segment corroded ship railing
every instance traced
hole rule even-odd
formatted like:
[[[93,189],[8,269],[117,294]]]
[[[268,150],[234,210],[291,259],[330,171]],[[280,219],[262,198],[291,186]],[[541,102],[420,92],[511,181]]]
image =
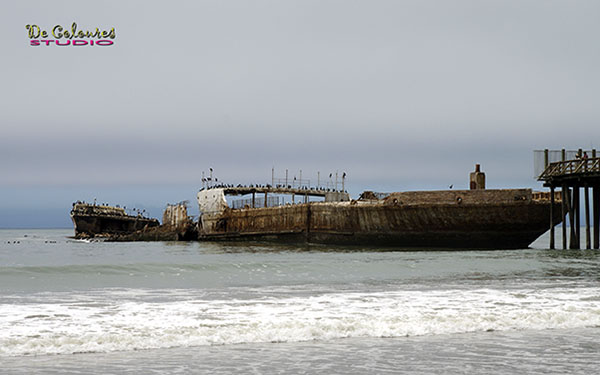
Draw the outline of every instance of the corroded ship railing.
[[[587,174],[595,174],[600,173],[600,156],[595,158],[586,158],[556,162],[549,164],[538,178],[541,181],[546,181],[555,177],[566,177],[570,175]]]
[[[536,191],[532,192],[532,200],[535,201],[548,201],[554,198],[554,202],[555,201],[561,202],[562,196],[560,192],[554,192],[554,196],[555,197],[551,197],[552,192],[543,192]]]

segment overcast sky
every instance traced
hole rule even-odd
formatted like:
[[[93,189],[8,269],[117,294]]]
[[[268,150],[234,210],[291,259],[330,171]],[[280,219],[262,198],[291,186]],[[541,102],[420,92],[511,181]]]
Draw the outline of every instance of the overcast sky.
[[[481,163],[491,187],[541,187],[533,178],[532,150],[543,148],[600,148],[600,42],[600,2],[594,1],[301,0],[129,1],[30,1],[3,1],[0,16],[2,47],[0,61],[0,227],[69,225],[70,203],[81,198],[151,207],[157,212],[164,203],[194,198],[202,172],[212,166],[222,181],[234,183],[269,183],[273,165],[278,176],[303,170],[303,178],[316,179],[316,173],[348,172],[348,187],[353,196],[365,189],[382,190],[465,188],[474,163]],[[80,29],[116,29],[113,46],[30,46],[25,25],[35,24],[49,31],[58,24],[68,28],[74,20]]]

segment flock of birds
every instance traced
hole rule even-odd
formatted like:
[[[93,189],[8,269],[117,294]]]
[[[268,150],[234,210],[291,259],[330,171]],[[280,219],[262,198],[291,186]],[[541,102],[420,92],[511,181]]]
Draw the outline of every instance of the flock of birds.
[[[137,216],[143,216],[147,213],[145,209],[142,209],[142,210],[135,208],[128,210],[133,214],[137,214]],[[112,207],[107,203],[103,203],[97,204],[95,199],[92,205],[94,206],[105,207]],[[77,204],[91,204],[84,201],[79,201],[79,200],[73,203],[73,208]],[[118,208],[122,208],[118,204],[114,207]],[[127,207],[123,205],[123,209],[127,211]]]
[[[208,189],[212,189],[221,188],[219,189],[228,188],[265,188],[269,189],[274,187],[269,184],[260,185],[262,184],[252,184],[246,185],[240,184],[236,185],[232,184],[217,184],[204,187],[200,190]],[[296,189],[300,190],[311,191],[334,192],[339,192],[342,190],[338,190],[331,188],[317,187],[301,186]],[[292,185],[276,184],[275,188],[291,189],[294,188]]]
[[[18,240],[13,240],[15,241],[10,242],[12,241],[8,241],[5,243],[10,244],[19,244],[22,242]],[[48,240],[44,241],[44,243],[57,243],[57,241],[51,240]]]
[[[232,184],[218,183],[218,178],[213,177],[213,167],[209,168],[210,173],[210,177],[204,177],[204,172],[202,172],[202,187],[200,190],[221,188],[265,188],[269,189],[274,187],[269,184],[252,184],[246,185],[240,184],[236,185]],[[314,191],[331,192],[341,192],[342,190],[337,190],[337,171],[336,174],[336,188],[325,188],[320,186],[316,187],[300,186],[296,189],[307,191],[310,190]],[[293,189],[294,185],[277,184],[274,188]],[[343,172],[342,176],[342,180],[345,180],[347,176],[346,172]],[[330,173],[329,177],[331,181],[334,173]],[[293,180],[297,181],[297,179],[294,175]],[[343,192],[348,193],[345,189]],[[215,184],[211,184],[212,181]]]

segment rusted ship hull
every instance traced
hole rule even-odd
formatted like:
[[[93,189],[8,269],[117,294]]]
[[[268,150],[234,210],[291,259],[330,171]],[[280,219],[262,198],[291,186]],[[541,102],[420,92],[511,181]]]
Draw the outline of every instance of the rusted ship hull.
[[[124,210],[116,207],[104,206],[98,206],[86,204],[76,204],[71,212],[71,218],[74,224],[75,238],[85,238],[118,234],[125,234],[134,232],[145,228],[159,226],[158,220],[139,216],[127,215]]]
[[[211,240],[274,240],[298,242],[387,246],[406,248],[462,248],[507,249],[526,248],[550,227],[550,200],[534,200],[530,189],[512,189],[507,190],[456,191],[395,193],[382,201],[360,201],[325,203],[312,203],[265,208],[249,208],[238,210],[226,209],[220,213],[203,215],[201,222],[200,239]],[[561,221],[559,204],[555,204],[555,224]]]
[[[136,231],[144,229],[146,227],[151,227],[159,225],[154,220],[145,218],[121,218],[94,216],[87,216],[75,215],[71,217],[74,224],[75,234],[76,237],[87,236],[94,236],[102,234],[117,234],[132,233]]]

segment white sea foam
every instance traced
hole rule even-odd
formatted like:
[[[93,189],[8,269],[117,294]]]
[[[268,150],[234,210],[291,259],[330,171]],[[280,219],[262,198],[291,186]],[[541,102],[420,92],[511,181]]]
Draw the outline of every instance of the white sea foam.
[[[143,302],[111,297],[110,292],[85,299],[77,296],[48,303],[6,304],[0,305],[0,355],[8,356],[110,351],[259,342],[284,342],[331,339],[349,337],[397,337],[409,335],[430,335],[494,330],[549,329],[600,326],[599,287],[581,287],[575,290],[570,288],[502,290],[489,289],[426,291],[391,291],[375,293],[356,292],[332,293],[302,297],[204,300],[195,298],[162,302]]]

